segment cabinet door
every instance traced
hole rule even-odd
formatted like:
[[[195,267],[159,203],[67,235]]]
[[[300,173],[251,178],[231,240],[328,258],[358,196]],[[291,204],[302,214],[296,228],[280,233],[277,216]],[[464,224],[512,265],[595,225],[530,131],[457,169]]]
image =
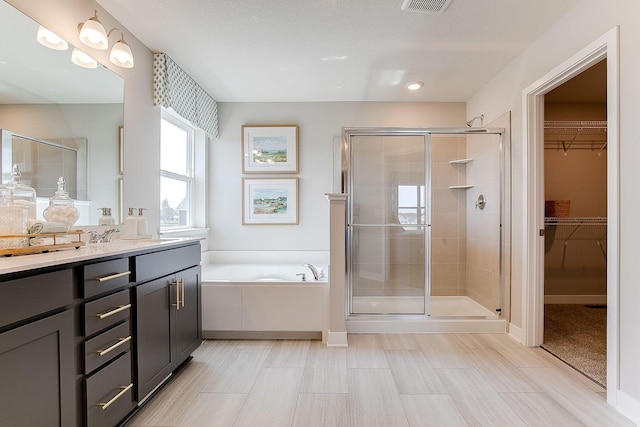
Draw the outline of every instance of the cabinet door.
[[[175,309],[175,327],[174,344],[176,352],[176,363],[179,365],[188,358],[191,354],[201,343],[201,314],[200,293],[201,289],[200,282],[200,266],[182,271],[176,274],[176,278],[180,285],[180,306]]]
[[[0,400],[0,424],[8,426],[76,426],[75,407],[76,402],[74,380],[74,339],[73,310],[68,310],[63,312],[0,334],[0,377],[3,390],[7,390]]]
[[[175,366],[175,352],[172,347],[173,323],[173,313],[177,287],[173,276],[161,278],[135,287],[136,297],[135,315],[137,370],[136,376],[137,394],[138,402],[143,399],[171,373]]]

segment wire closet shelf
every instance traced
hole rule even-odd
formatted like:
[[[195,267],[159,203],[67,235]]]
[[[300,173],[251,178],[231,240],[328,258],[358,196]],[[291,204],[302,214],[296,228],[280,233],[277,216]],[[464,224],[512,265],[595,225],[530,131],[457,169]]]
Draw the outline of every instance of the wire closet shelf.
[[[565,156],[573,149],[596,151],[599,156],[607,147],[607,121],[544,121],[544,133],[545,149],[562,151]]]

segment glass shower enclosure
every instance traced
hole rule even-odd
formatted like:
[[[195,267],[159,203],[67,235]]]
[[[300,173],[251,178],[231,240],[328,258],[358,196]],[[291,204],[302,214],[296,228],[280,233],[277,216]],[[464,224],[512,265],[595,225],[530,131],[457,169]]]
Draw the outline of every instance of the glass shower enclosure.
[[[348,128],[343,131],[343,191],[349,195],[347,213],[347,277],[350,315],[402,315],[498,318],[502,309],[503,279],[503,163],[502,134],[500,129],[440,129]]]

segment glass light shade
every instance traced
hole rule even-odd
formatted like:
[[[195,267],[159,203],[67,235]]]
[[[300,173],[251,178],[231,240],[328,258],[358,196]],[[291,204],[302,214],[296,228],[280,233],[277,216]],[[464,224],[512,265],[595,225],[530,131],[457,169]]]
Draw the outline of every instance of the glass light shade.
[[[41,44],[51,49],[58,50],[64,50],[68,49],[68,43],[57,35],[41,25],[40,25],[37,32],[37,41]]]
[[[97,68],[97,61],[92,58],[88,55],[81,51],[76,48],[74,48],[72,52],[72,62],[77,65],[86,68]]]
[[[95,16],[88,19],[81,27],[79,37],[81,42],[90,47],[101,50],[106,50],[108,47],[108,38],[104,27],[97,19]]]
[[[110,54],[110,61],[114,64],[121,67],[126,68],[133,68],[134,64],[134,61],[131,49],[121,38],[112,48]]]

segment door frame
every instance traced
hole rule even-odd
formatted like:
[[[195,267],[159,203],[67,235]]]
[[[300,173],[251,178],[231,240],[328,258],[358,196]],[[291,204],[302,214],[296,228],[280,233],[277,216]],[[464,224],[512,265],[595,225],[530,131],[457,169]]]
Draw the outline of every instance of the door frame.
[[[525,145],[523,152],[523,198],[525,205],[523,213],[522,274],[522,310],[523,344],[530,347],[539,346],[543,343],[544,323],[544,239],[541,235],[544,225],[544,95],[603,59],[607,61],[607,231],[607,402],[616,407],[616,398],[619,387],[619,240],[620,233],[619,219],[619,28],[615,27],[576,54],[523,90],[523,141]]]

